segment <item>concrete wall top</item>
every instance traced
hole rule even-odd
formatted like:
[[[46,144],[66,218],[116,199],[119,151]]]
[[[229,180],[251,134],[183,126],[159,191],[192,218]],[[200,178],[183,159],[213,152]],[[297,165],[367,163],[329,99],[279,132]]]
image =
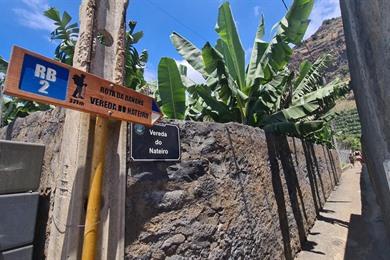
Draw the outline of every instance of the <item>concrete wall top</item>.
[[[36,191],[39,186],[45,146],[40,144],[26,143],[22,142],[8,141],[0,140],[0,194],[13,193],[31,191]]]

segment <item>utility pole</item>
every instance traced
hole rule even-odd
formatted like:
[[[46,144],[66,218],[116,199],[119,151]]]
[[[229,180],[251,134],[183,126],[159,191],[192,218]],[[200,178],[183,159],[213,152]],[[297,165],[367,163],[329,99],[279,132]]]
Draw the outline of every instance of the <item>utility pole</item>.
[[[82,259],[102,259],[124,259],[124,231],[126,176],[126,150],[127,122],[113,121],[99,117],[95,119],[84,113],[67,110],[64,126],[60,157],[62,164],[56,175],[55,191],[53,195],[53,211],[49,231],[47,259]],[[117,84],[123,84],[125,41],[125,17],[128,0],[83,0],[80,10],[80,31],[74,58],[74,67],[100,76]],[[84,225],[86,200],[88,204],[89,217]],[[89,185],[93,184],[92,195],[88,198]],[[82,255],[83,233],[85,246]],[[93,157],[91,162],[91,153]]]

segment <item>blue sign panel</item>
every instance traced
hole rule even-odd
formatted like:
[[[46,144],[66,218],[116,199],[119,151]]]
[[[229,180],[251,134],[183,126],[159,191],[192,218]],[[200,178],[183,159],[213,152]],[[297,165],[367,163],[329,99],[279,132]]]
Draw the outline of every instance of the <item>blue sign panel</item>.
[[[24,91],[48,97],[64,101],[66,100],[67,87],[68,85],[69,70],[54,64],[32,56],[25,53],[23,63],[21,77],[19,88]]]

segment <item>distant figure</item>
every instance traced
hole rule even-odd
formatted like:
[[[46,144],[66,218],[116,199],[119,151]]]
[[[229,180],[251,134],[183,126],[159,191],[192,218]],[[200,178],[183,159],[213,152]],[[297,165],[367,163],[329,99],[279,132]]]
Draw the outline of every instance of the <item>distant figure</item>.
[[[351,152],[349,155],[349,159],[350,163],[354,166],[355,161],[355,157],[353,153]]]
[[[83,95],[82,97],[83,92],[83,88],[87,86],[88,85],[84,83],[85,77],[84,73],[79,76],[80,75],[74,75],[72,78],[76,87],[76,88],[72,95],[75,98],[79,98],[84,99]]]
[[[355,157],[357,162],[358,160],[361,165],[364,163],[363,158],[360,151],[355,151]]]

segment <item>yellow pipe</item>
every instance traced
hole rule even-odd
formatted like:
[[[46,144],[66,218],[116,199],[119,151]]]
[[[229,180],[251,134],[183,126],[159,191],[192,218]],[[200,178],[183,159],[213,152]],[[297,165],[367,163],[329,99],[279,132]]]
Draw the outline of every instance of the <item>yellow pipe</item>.
[[[98,230],[100,218],[101,203],[105,158],[105,154],[108,132],[108,119],[97,117],[96,120],[93,148],[92,161],[90,187],[86,215],[83,246],[82,255],[82,260],[95,260],[96,254],[96,246],[98,238]]]

